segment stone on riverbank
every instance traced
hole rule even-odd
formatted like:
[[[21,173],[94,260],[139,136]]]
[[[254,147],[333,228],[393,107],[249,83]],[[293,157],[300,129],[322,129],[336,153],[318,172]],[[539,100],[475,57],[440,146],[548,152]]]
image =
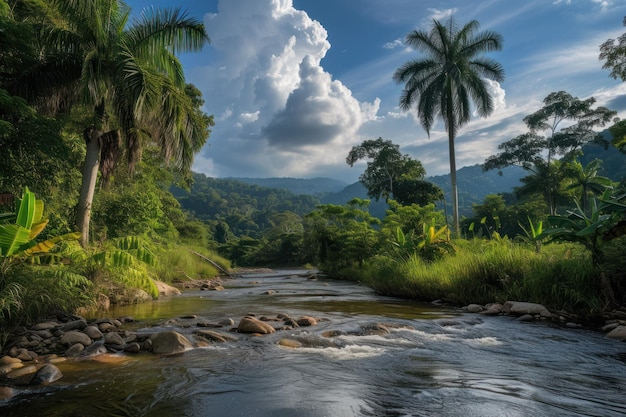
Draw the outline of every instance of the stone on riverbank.
[[[156,354],[172,354],[181,353],[193,347],[192,343],[183,335],[175,331],[161,332],[151,339],[152,341],[152,351]]]
[[[540,304],[527,302],[507,301],[503,306],[503,312],[506,313],[519,316],[527,315],[538,315],[544,318],[552,318],[552,313],[544,306]]]
[[[609,332],[606,336],[607,338],[622,341],[626,341],[626,325],[619,325]]]
[[[59,368],[52,364],[45,364],[39,369],[33,378],[30,383],[38,385],[47,385],[56,381],[60,379],[63,375]]]

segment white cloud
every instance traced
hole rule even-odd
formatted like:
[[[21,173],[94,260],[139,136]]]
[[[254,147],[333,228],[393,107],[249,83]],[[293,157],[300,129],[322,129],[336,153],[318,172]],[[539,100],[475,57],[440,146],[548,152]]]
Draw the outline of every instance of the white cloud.
[[[401,37],[390,42],[388,42],[383,45],[383,48],[388,49],[394,49],[403,45],[404,43]]]
[[[190,81],[199,86],[207,100],[207,113],[220,113],[207,146],[194,165],[194,170],[204,172],[219,171],[222,176],[266,175],[277,176],[309,176],[328,168],[329,164],[342,164],[360,126],[367,121],[376,120],[380,104],[380,98],[370,103],[357,101],[347,87],[324,70],[320,62],[330,47],[325,29],[304,12],[293,8],[292,0],[244,0],[236,1],[220,0],[217,13],[206,15],[205,22],[218,58],[213,65],[193,69],[188,77]]]

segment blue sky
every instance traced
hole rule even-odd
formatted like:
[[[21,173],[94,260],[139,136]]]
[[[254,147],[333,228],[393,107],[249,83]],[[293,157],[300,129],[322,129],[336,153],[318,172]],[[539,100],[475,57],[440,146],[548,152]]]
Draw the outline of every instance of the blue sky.
[[[350,183],[356,181],[365,168],[364,162],[351,167],[344,162],[349,150],[364,140],[381,137],[400,145],[401,151],[422,162],[430,176],[449,173],[447,138],[442,122],[433,127],[429,138],[416,119],[414,111],[404,112],[397,107],[402,88],[391,79],[395,69],[418,54],[402,45],[405,35],[415,28],[428,29],[433,18],[444,21],[451,15],[461,25],[472,19],[480,21],[481,29],[499,32],[504,39],[503,50],[488,55],[503,64],[507,78],[501,83],[491,82],[490,87],[497,107],[489,118],[475,118],[460,130],[456,146],[458,167],[482,163],[489,156],[496,153],[499,144],[525,132],[523,117],[541,108],[543,99],[551,92],[562,90],[580,98],[595,97],[598,104],[618,111],[621,118],[626,117],[626,83],[611,78],[598,59],[600,43],[626,32],[622,24],[626,11],[626,2],[622,0],[384,0],[127,0],[135,13],[146,7],[179,7],[203,21],[212,42],[200,52],[181,56],[187,79],[203,92],[206,113],[214,115],[216,123],[208,143],[196,157],[193,170],[214,177],[329,177]]]

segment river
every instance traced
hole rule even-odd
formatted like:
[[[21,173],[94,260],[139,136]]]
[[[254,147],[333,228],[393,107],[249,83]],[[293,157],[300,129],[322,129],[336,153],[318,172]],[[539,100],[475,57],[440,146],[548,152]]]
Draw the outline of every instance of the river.
[[[506,316],[485,317],[438,306],[379,296],[369,289],[356,283],[321,279],[312,280],[297,271],[277,271],[271,274],[252,274],[227,282],[224,291],[186,291],[181,295],[147,304],[116,308],[111,314],[115,317],[130,315],[136,319],[133,330],[150,332],[173,329],[166,320],[191,315],[209,322],[231,317],[236,322],[249,312],[274,318],[279,312],[294,317],[305,315],[319,319],[319,325],[279,331],[270,335],[254,336],[231,333],[239,340],[190,350],[180,355],[126,354],[115,364],[70,361],[58,364],[65,376],[49,386],[30,390],[7,403],[0,403],[0,416],[247,416],[254,417],[451,416],[474,417],[533,416],[626,416],[626,344],[605,338],[597,332],[559,328],[548,323],[523,323]],[[388,335],[363,335],[363,330],[381,322],[391,329]],[[284,338],[300,341],[302,348],[287,348],[277,343]],[[174,327],[192,340],[192,328]]]

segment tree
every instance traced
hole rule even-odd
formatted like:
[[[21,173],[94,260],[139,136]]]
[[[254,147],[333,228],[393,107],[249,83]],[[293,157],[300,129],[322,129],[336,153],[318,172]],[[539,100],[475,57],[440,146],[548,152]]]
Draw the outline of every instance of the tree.
[[[54,4],[64,18],[64,24],[46,27],[41,33],[46,42],[48,60],[39,68],[63,70],[57,77],[58,86],[63,85],[63,74],[68,75],[71,89],[58,89],[68,93],[64,100],[54,102],[86,105],[92,112],[83,132],[86,148],[82,185],[77,217],[77,226],[82,233],[81,244],[88,244],[92,204],[99,168],[106,180],[116,160],[122,155],[122,142],[131,173],[141,157],[142,146],[146,142],[157,143],[162,150],[164,158],[185,174],[189,172],[194,154],[202,147],[208,136],[208,126],[197,118],[193,100],[185,91],[186,86],[181,65],[175,52],[199,50],[208,39],[202,23],[177,10],[152,10],[143,13],[129,24],[130,10],[121,0],[100,1],[90,0],[55,0]]]
[[[609,131],[613,137],[612,143],[621,153],[626,153],[626,120],[617,121],[617,122],[609,128]]]
[[[443,120],[448,136],[453,212],[453,221],[454,233],[458,236],[460,232],[459,223],[455,152],[455,141],[459,128],[469,122],[473,109],[470,102],[475,103],[476,111],[483,118],[493,113],[494,104],[485,78],[501,82],[504,78],[503,68],[498,62],[482,56],[483,53],[501,49],[502,39],[499,34],[489,31],[478,32],[480,25],[474,19],[459,29],[452,18],[447,25],[434,19],[430,32],[415,30],[407,35],[405,43],[416,50],[424,52],[424,56],[406,63],[396,70],[393,79],[405,85],[400,100],[400,107],[404,110],[408,110],[415,104],[421,125],[429,135],[435,119],[439,117]]]
[[[555,214],[557,205],[557,193],[563,172],[561,168],[565,167],[578,156],[583,145],[598,140],[600,135],[592,129],[603,126],[610,121],[617,113],[604,107],[592,108],[595,101],[593,97],[583,100],[578,99],[563,91],[550,93],[543,101],[544,107],[523,119],[530,131],[499,145],[500,153],[487,158],[483,166],[483,170],[497,169],[512,165],[518,165],[530,172],[537,178],[542,180],[545,190],[545,197],[551,214]],[[561,156],[564,164],[559,165],[554,162],[557,156]],[[546,132],[547,136],[540,136],[540,132]],[[564,128],[560,129],[561,125],[571,123]]]
[[[361,183],[367,188],[369,197],[379,200],[381,196],[387,201],[391,198],[395,199],[403,204],[411,204],[416,203],[422,205],[441,199],[443,195],[442,191],[436,186],[423,180],[426,174],[421,162],[413,159],[406,155],[402,155],[399,149],[399,145],[394,144],[389,140],[384,140],[380,137],[375,140],[365,140],[361,145],[353,147],[346,158],[346,162],[352,167],[358,161],[365,158],[372,159],[367,164],[367,168],[359,178]]]
[[[626,81],[626,32],[615,39],[609,39],[600,45],[600,52],[599,59],[605,61],[602,68],[605,69],[610,70],[610,76],[615,79],[619,78],[623,81]],[[626,17],[624,17],[623,23],[626,27]]]

